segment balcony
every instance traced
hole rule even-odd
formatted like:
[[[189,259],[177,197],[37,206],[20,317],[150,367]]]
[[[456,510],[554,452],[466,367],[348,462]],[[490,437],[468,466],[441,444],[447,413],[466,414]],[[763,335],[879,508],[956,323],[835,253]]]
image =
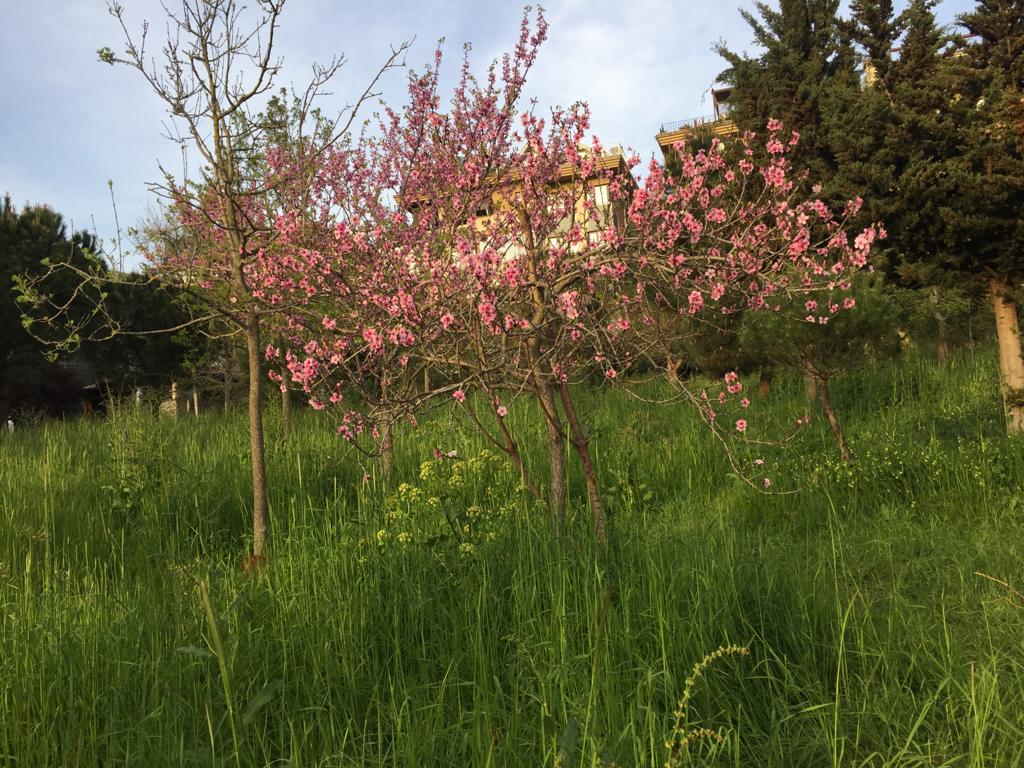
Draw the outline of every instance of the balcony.
[[[694,133],[703,130],[709,130],[713,136],[723,138],[734,135],[738,132],[735,122],[727,115],[714,114],[662,124],[657,137],[660,147],[668,147]]]

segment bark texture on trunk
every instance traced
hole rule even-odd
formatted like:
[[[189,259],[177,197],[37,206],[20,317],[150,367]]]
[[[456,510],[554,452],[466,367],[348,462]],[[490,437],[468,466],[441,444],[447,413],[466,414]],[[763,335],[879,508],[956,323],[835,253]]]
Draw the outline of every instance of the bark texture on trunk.
[[[526,489],[534,498],[540,498],[539,490],[533,481],[518,446],[503,417],[497,416],[499,428],[502,436],[502,449],[510,458],[519,472]]]
[[[259,318],[252,314],[247,321],[245,331],[247,349],[249,382],[248,395],[248,413],[253,499],[253,539],[252,560],[255,568],[265,559],[265,547],[269,532],[269,509],[266,479],[265,446],[262,413],[263,387],[263,375],[261,369],[261,338]]]
[[[939,368],[945,368],[950,360],[951,354],[951,348],[948,339],[942,335],[944,323],[940,328],[940,335],[937,341],[937,360]]]
[[[831,403],[828,381],[822,378],[818,378],[816,388],[818,396],[832,432],[838,444],[843,460],[848,463],[852,460],[852,456],[843,435],[840,423]]]
[[[393,471],[394,455],[394,441],[393,437],[394,427],[394,419],[388,418],[385,422],[381,433],[380,454],[379,458],[382,478],[386,481],[390,480]]]
[[[552,388],[543,384],[537,394],[543,410],[548,436],[550,474],[549,495],[549,508],[556,531],[561,534],[565,531],[566,519],[567,487],[564,427],[559,416]]]
[[[939,303],[940,299],[939,288],[933,287],[931,293],[931,301],[934,308],[933,316],[936,322],[937,334],[936,347],[937,361],[940,368],[944,368],[949,361],[951,354],[951,348],[949,340],[946,318],[940,309]]]
[[[803,378],[804,382],[805,395],[808,403],[814,403],[818,398],[818,382],[815,376],[809,373],[805,373]]]
[[[586,434],[579,419],[567,384],[562,383],[560,387],[560,394],[563,406],[570,429],[570,440],[576,452],[581,464],[586,482],[596,538],[599,543],[603,545],[607,543],[607,535],[598,479],[595,466],[589,451],[589,438]]]
[[[758,386],[758,395],[760,399],[764,399],[770,394],[774,378],[774,369],[770,367],[764,367],[760,370]]]
[[[951,348],[948,336],[947,324],[943,316],[937,314],[936,319],[937,321],[938,335],[936,351],[937,355],[937,361],[940,368],[945,368],[951,358]]]
[[[1001,278],[992,278],[990,282],[990,291],[995,317],[998,344],[1002,391],[1006,415],[1008,435],[1024,435],[1024,356],[1022,350],[1017,303],[1006,282]]]

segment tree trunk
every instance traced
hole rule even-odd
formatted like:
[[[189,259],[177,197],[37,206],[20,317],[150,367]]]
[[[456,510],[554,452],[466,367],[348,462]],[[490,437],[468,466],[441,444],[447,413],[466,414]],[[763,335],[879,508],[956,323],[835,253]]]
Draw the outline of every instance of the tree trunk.
[[[820,401],[832,432],[840,449],[843,460],[848,463],[852,460],[851,453],[845,441],[838,418],[831,405],[828,380],[824,378],[818,377],[816,381],[817,396]]]
[[[502,417],[498,416],[499,429],[502,435],[503,441],[502,445],[504,452],[508,455],[515,465],[519,472],[524,485],[527,490],[533,497],[537,498],[541,497],[539,491],[532,479],[516,443],[507,425]]]
[[[198,417],[200,412],[199,394],[197,390],[193,388],[191,393],[193,414],[194,416]]]
[[[758,395],[760,399],[765,399],[770,393],[774,377],[774,369],[770,367],[762,367],[759,374]]]
[[[945,368],[948,363],[951,356],[951,350],[947,334],[946,324],[944,319],[940,319],[938,325],[937,356],[937,361],[940,368]]]
[[[541,404],[548,433],[549,459],[550,470],[549,505],[553,523],[558,533],[564,533],[566,524],[567,485],[565,451],[564,428],[559,417],[556,403],[553,393],[553,388],[542,384],[537,394]]]
[[[1002,391],[1009,435],[1014,436],[1024,434],[1024,362],[1019,325],[1017,304],[1006,283],[1002,278],[992,278],[990,282],[990,292],[994,310],[998,343]]]
[[[680,361],[675,359],[669,351],[666,355],[666,361],[665,365],[667,378],[672,385],[677,388],[681,386],[679,371],[681,367]]]
[[[804,380],[805,396],[809,404],[810,403],[814,403],[818,398],[818,382],[815,376],[809,373],[805,373],[803,378]]]
[[[589,451],[589,439],[584,431],[576,413],[567,383],[561,383],[560,388],[560,393],[563,406],[570,429],[571,436],[570,440],[580,460],[587,486],[596,539],[602,545],[606,544],[607,539],[603,509],[596,470]]]
[[[931,297],[932,303],[935,308],[934,315],[937,325],[937,361],[940,368],[944,368],[947,364],[950,358],[951,351],[949,342],[946,318],[939,309],[939,290],[936,286],[932,291]]]
[[[263,379],[261,368],[261,355],[262,355],[259,318],[255,315],[249,315],[245,329],[248,363],[248,417],[253,498],[253,545],[251,562],[256,569],[265,558],[265,546],[269,531],[269,509],[267,493],[264,436],[262,415]]]
[[[381,436],[380,455],[380,462],[382,478],[389,481],[393,471],[394,443],[393,439],[394,421],[392,418],[388,417],[385,422]]]

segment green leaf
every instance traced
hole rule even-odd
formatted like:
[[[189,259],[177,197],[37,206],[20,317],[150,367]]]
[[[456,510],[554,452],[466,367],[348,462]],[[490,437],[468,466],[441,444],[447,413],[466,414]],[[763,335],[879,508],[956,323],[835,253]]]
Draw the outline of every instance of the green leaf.
[[[213,657],[213,653],[207,649],[197,646],[192,645],[175,648],[175,652],[201,658],[208,658]]]
[[[579,758],[580,736],[580,725],[578,720],[574,716],[570,716],[559,738],[558,750],[558,754],[561,761],[559,764],[565,768],[571,768],[578,765]]]
[[[273,699],[279,688],[283,687],[283,680],[276,679],[269,682],[252,698],[242,714],[242,719],[245,724],[249,725],[263,707],[267,705]]]

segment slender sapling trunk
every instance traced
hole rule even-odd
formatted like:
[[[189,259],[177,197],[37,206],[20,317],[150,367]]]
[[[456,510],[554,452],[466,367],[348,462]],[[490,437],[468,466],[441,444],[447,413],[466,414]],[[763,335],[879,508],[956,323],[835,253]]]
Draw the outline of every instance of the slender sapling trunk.
[[[825,377],[816,377],[816,387],[817,395],[827,419],[831,430],[838,444],[843,460],[848,463],[852,461],[852,455],[847,445],[843,435],[840,423],[831,403],[828,381]]]
[[[249,384],[248,395],[248,420],[253,493],[253,544],[251,561],[256,568],[265,558],[265,547],[269,532],[269,508],[267,492],[264,433],[262,414],[263,386],[263,375],[261,369],[261,339],[259,316],[250,313],[246,323],[245,333],[248,361]]]
[[[607,541],[606,529],[597,473],[589,449],[589,438],[586,434],[579,419],[567,384],[563,382],[560,386],[560,394],[563,406],[570,429],[570,440],[576,452],[582,467],[588,491],[588,498],[590,503],[596,539],[603,546]]]

